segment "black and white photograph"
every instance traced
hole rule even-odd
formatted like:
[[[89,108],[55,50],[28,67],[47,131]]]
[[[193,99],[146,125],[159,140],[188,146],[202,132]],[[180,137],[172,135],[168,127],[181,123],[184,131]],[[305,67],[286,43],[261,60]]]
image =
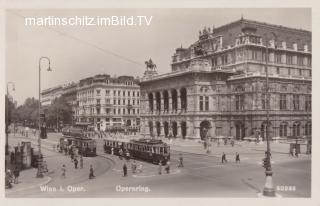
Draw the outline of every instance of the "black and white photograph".
[[[311,198],[315,195],[312,190],[313,149],[313,128],[312,53],[313,49],[312,20],[312,9],[307,7],[283,8],[247,8],[68,8],[54,9],[46,8],[6,9],[4,13],[5,52],[4,113],[5,130],[2,147],[3,159],[4,199],[36,198],[92,198],[248,198],[253,199],[270,198]]]

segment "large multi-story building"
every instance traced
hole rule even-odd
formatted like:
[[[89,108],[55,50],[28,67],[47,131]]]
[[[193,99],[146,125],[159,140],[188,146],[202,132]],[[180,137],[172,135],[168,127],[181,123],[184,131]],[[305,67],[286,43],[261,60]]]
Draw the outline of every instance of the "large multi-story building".
[[[266,114],[268,109],[270,116],[270,137],[279,137],[311,135],[311,55],[311,31],[296,29],[243,19],[239,20],[217,28],[205,28],[199,32],[199,39],[187,48],[177,48],[172,58],[171,73],[157,75],[154,66],[149,65],[140,83],[141,95],[141,132],[147,135],[152,135],[162,137],[172,136],[186,138],[204,139],[206,135],[210,137],[225,136],[233,136],[238,139],[259,134],[264,138],[266,134]],[[267,73],[268,74],[269,90],[266,94]]]
[[[103,75],[98,75],[80,80],[77,87],[77,91],[75,111],[75,124],[82,125],[93,125],[96,130],[108,131],[117,130],[124,130],[139,131],[140,121],[139,115],[140,111],[140,88],[138,84],[138,80],[133,77],[129,76],[109,77],[111,76],[105,74]]]

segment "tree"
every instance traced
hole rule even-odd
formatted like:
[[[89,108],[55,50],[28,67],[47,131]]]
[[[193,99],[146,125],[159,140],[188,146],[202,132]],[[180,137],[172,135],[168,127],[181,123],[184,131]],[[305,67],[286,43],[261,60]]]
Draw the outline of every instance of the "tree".
[[[12,116],[13,121],[23,123],[27,123],[27,125],[37,125],[38,119],[39,101],[36,99],[32,97],[33,98],[27,98],[24,103],[24,104],[16,108],[12,111],[11,118]]]
[[[72,109],[71,105],[68,104],[68,100],[66,97],[62,96],[60,97],[55,99],[49,107],[46,113],[46,121],[47,125],[54,126],[56,126],[60,125],[60,121],[61,121],[65,124],[71,124],[72,120]]]

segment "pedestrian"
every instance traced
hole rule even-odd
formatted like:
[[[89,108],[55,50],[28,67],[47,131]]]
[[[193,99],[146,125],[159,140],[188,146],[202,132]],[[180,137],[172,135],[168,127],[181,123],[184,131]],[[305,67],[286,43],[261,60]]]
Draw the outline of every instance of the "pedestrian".
[[[42,165],[42,169],[44,172],[48,172],[48,169],[46,161],[43,161]]]
[[[74,163],[75,169],[78,169],[78,162],[77,158],[74,158]]]
[[[184,167],[183,162],[183,157],[181,153],[179,155],[179,163],[178,167]]]
[[[62,170],[61,168],[62,172],[61,177],[64,178],[66,178],[66,167],[63,163]]]
[[[132,168],[132,173],[134,173],[135,175],[137,167],[136,162],[135,160],[134,160],[131,166]]]
[[[81,154],[80,159],[80,169],[84,168],[83,167],[83,158]]]
[[[125,178],[127,175],[127,167],[126,163],[124,163],[123,168],[123,174]]]
[[[91,179],[95,178],[94,173],[94,171],[92,165],[90,165],[89,178],[90,179]]]
[[[137,172],[142,173],[142,167],[143,169],[142,163],[140,163],[137,169]]]
[[[171,173],[170,172],[170,161],[167,161],[165,171],[166,169],[167,174]]]
[[[236,156],[235,160],[236,158],[236,163],[240,163],[240,156],[238,152],[236,152]]]
[[[296,149],[294,148],[292,148],[292,154],[293,158],[296,152]]]
[[[162,173],[162,165],[161,161],[159,161],[158,174],[161,175]]]
[[[235,142],[234,141],[232,138],[231,142],[231,146],[234,147]]]
[[[14,184],[18,184],[18,180],[20,173],[20,171],[18,167],[16,166],[13,172],[14,178]]]
[[[111,150],[111,154],[114,155],[114,148],[112,146]]]
[[[226,155],[223,151],[222,158],[222,163],[223,163],[227,162],[226,157]]]
[[[298,151],[299,150],[295,149],[295,157],[299,158],[298,157]]]
[[[122,160],[122,158],[123,152],[121,148],[119,151],[119,159]]]
[[[5,177],[5,188],[8,189],[12,188],[11,179],[9,171],[9,168],[6,172]]]

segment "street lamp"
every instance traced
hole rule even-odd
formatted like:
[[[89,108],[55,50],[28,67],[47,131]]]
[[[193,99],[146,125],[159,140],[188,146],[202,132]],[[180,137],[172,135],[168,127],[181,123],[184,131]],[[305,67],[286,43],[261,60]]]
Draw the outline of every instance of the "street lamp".
[[[41,128],[41,93],[41,61],[42,59],[46,59],[48,62],[48,66],[47,71],[52,71],[50,65],[50,59],[47,57],[40,57],[39,60],[39,65],[38,63],[39,71],[39,94],[38,92],[39,98],[39,102],[38,106],[39,114],[39,121],[38,125],[39,129],[38,138],[38,146],[39,150],[38,157],[38,168],[36,176],[37,178],[41,178],[43,177],[42,168],[42,162],[41,155],[42,157],[41,150],[41,138],[40,134]]]
[[[266,92],[265,90],[266,96],[265,94],[266,102],[266,116],[267,114],[266,121],[267,121],[266,128],[266,133],[267,147],[266,156],[267,164],[265,168],[266,181],[265,184],[263,191],[263,195],[266,196],[271,197],[275,197],[275,190],[273,186],[272,175],[273,174],[272,170],[270,157],[271,157],[270,143],[269,136],[269,114],[270,106],[269,87],[268,67],[269,52],[268,49],[268,41],[266,37],[266,48],[265,63],[266,83]],[[272,32],[271,32],[275,39],[275,48],[276,46],[276,42],[277,36]]]
[[[8,135],[9,119],[9,86],[11,83],[12,87],[12,90],[15,91],[15,84],[12,82],[7,82],[7,86],[6,87],[7,91],[6,96],[6,137],[5,154],[7,155],[9,154],[8,141]]]

